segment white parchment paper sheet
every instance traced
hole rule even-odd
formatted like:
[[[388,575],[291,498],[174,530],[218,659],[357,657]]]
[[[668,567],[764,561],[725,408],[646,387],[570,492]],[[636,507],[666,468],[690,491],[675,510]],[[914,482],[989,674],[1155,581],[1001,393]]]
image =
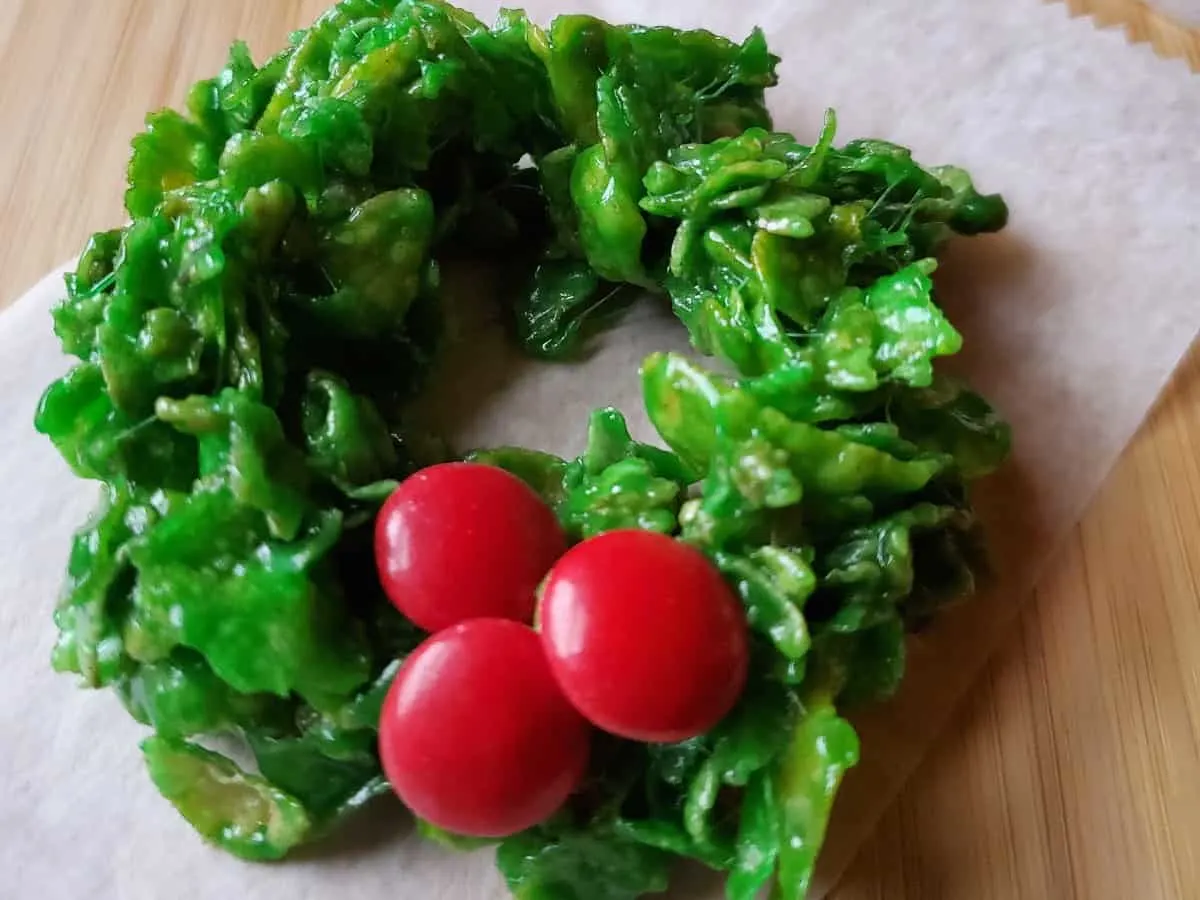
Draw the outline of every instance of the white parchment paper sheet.
[[[1014,464],[983,492],[999,577],[997,588],[956,612],[916,645],[909,684],[897,702],[861,721],[865,759],[846,786],[824,861],[823,893],[894,795],[1010,624],[1040,565],[1075,520],[1142,418],[1200,325],[1200,270],[1196,263],[1200,193],[1200,84],[1179,64],[1168,63],[1037,0],[902,0],[638,3],[573,1],[528,4],[541,21],[556,12],[586,10],[617,20],[701,25],[739,37],[759,23],[785,61],[771,101],[779,126],[813,137],[826,104],[839,109],[843,138],[877,135],[912,146],[922,161],[965,165],[983,190],[1004,192],[1014,213],[1007,235],[959,243],[940,275],[944,301],[968,338],[961,365],[1012,419],[1018,438]],[[505,894],[487,853],[458,858],[397,836],[408,828],[399,817],[370,816],[330,847],[280,867],[243,864],[203,845],[148,783],[135,745],[141,733],[110,695],[80,691],[47,667],[54,632],[50,620],[70,535],[91,507],[94,490],[77,482],[28,424],[42,387],[63,368],[46,311],[60,290],[52,278],[0,318],[0,555],[0,765],[8,780],[0,806],[0,896],[137,900],[307,900],[340,894],[348,899],[492,900]],[[484,397],[450,386],[443,396],[472,412],[469,443],[515,442],[567,452],[580,447],[587,410],[600,404],[618,404],[643,428],[635,366],[646,351],[683,345],[682,329],[648,307],[605,338],[593,359],[569,369],[522,364],[490,338],[469,355],[477,371],[509,366]],[[685,895],[719,897],[719,886],[690,886]]]

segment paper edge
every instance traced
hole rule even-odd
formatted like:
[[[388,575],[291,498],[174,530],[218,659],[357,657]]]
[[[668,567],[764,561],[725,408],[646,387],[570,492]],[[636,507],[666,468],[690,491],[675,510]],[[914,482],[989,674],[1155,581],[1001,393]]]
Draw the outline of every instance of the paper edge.
[[[872,836],[902,796],[906,787],[929,756],[932,748],[944,741],[948,730],[977,690],[991,663],[1014,635],[1031,608],[1030,601],[1037,594],[1041,583],[1080,528],[1134,441],[1138,440],[1149,420],[1161,406],[1163,399],[1185,360],[1200,343],[1199,329],[1181,353],[1172,361],[1163,378],[1154,387],[1153,401],[1148,404],[1127,441],[1114,451],[1102,466],[1103,475],[1093,491],[1080,499],[1068,519],[1072,523],[1053,540],[1040,562],[1031,569],[1027,585],[1020,593],[1010,620],[1002,624],[983,654],[979,655],[974,670],[953,693],[954,699],[946,705],[931,731],[932,739],[919,751],[887,801],[869,822],[858,821],[850,831],[854,848],[843,860],[824,868],[819,860],[811,900],[823,900],[840,889]],[[1134,40],[1123,22],[1103,24],[1088,12],[1072,10],[1071,0],[1041,0],[1046,15],[1060,15],[1082,34],[1086,31],[1089,40],[1103,40],[1122,47],[1118,52],[1137,54],[1166,66],[1180,66],[1186,76],[1199,75],[1200,70],[1193,70],[1182,54],[1165,56],[1148,40]]]
[[[1111,33],[1119,37],[1132,52],[1148,52],[1157,59],[1168,64],[1180,64],[1190,75],[1200,75],[1200,55],[1193,61],[1187,44],[1196,43],[1196,52],[1200,53],[1200,23],[1191,26],[1173,14],[1160,10],[1150,4],[1138,5],[1137,12],[1146,18],[1148,26],[1143,36],[1133,31],[1138,22],[1136,16],[1117,15],[1115,7],[1110,10],[1115,14],[1109,19],[1108,10],[1077,8],[1078,0],[1042,0],[1047,5],[1056,5],[1064,10],[1068,19],[1080,21],[1089,26],[1094,33],[1101,34]]]

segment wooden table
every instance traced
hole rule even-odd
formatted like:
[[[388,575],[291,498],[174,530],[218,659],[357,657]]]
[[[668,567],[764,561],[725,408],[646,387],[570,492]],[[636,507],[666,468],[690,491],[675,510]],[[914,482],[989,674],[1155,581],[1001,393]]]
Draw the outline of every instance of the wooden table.
[[[991,900],[1056,898],[1174,900],[1200,896],[1200,617],[1196,615],[1200,559],[1200,353],[1195,350],[1051,569],[1013,637],[834,894],[837,900]],[[127,142],[147,109],[179,101],[192,80],[215,71],[231,38],[243,35],[255,49],[281,44],[289,27],[311,20],[327,0],[275,0],[271,4],[231,0],[0,0],[0,306],[12,301],[42,273],[78,250],[89,231],[119,220]],[[1127,25],[1131,35],[1200,66],[1200,35],[1178,27],[1137,0],[1071,0],[1071,8]],[[1136,568],[1131,559],[1154,559],[1150,567]]]

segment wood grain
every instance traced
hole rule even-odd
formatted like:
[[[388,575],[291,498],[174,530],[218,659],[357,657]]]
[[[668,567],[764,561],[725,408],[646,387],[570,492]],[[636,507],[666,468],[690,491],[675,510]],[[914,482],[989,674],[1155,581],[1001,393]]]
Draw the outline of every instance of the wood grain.
[[[1200,554],[1200,354],[1194,351],[1041,586],[1020,627],[833,895],[838,900],[999,900],[1041,898],[1180,900],[1200,896],[1200,627],[1196,605]],[[147,109],[179,101],[191,81],[218,69],[231,38],[243,36],[260,55],[321,10],[327,0],[105,0],[0,0],[0,307],[14,299],[44,272],[76,251],[92,229],[121,222],[122,173],[129,139]],[[1071,11],[1093,13],[1103,25],[1122,24],[1131,36],[1200,67],[1200,33],[1188,31],[1137,0],[1069,0]]]
[[[1078,898],[1082,900],[1187,900],[1200,896],[1200,629],[1200,345],[1195,347],[1038,588],[1017,629],[858,856],[828,900],[1015,900],[1019,898]],[[1092,16],[1099,27],[1122,27],[1131,42],[1147,42],[1165,58],[1181,58],[1200,73],[1200,34],[1138,0],[1064,0],[1072,14]]]
[[[1035,601],[937,747],[930,753],[834,893],[833,900],[1012,900],[1016,898],[1082,898],[1086,900],[1189,900],[1200,895],[1200,622],[1196,592],[1200,579],[1200,355],[1195,349],[1038,589]]]

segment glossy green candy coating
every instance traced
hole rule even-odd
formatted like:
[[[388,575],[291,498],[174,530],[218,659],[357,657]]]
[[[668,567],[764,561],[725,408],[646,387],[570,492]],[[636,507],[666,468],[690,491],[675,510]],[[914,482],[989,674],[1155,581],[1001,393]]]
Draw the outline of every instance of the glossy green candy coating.
[[[374,512],[403,477],[446,456],[414,420],[410,403],[437,372],[455,313],[441,287],[443,269],[472,254],[499,268],[509,329],[529,355],[568,359],[634,302],[669,302],[698,351],[715,362],[655,353],[640,369],[646,414],[669,450],[632,436],[620,411],[597,410],[576,459],[511,446],[470,454],[522,477],[551,505],[572,541],[631,526],[669,534],[704,550],[744,604],[753,637],[748,685],[735,709],[706,736],[668,746],[600,739],[581,793],[556,818],[500,844],[497,862],[516,895],[527,900],[622,900],[664,888],[675,855],[728,871],[727,895],[746,899],[774,879],[778,898],[799,900],[807,889],[837,782],[857,757],[857,739],[837,710],[890,695],[903,676],[905,636],[973,586],[983,556],[967,484],[1001,464],[1010,446],[1008,427],[983,399],[935,368],[963,342],[936,302],[936,256],[949,237],[999,230],[1008,214],[1000,197],[980,194],[961,168],[920,166],[906,149],[878,139],[838,143],[832,113],[810,143],[774,130],[763,99],[778,62],[757,30],[739,44],[711,34],[563,16],[542,27],[508,10],[491,27],[441,0],[342,0],[261,66],[238,44],[222,72],[190,90],[185,110],[153,113],[133,143],[126,203],[130,224],[92,237],[53,312],[54,330],[77,366],[45,391],[35,422],[78,476],[103,482],[103,504],[74,539],[55,619],[54,667],[116,690],[133,716],[156,732],[143,745],[152,780],[204,837],[247,859],[280,858],[385,790],[375,748],[379,705],[399,662],[423,636],[388,603],[375,576],[371,540]],[[243,738],[261,770],[253,776],[192,740],[216,732]]]

